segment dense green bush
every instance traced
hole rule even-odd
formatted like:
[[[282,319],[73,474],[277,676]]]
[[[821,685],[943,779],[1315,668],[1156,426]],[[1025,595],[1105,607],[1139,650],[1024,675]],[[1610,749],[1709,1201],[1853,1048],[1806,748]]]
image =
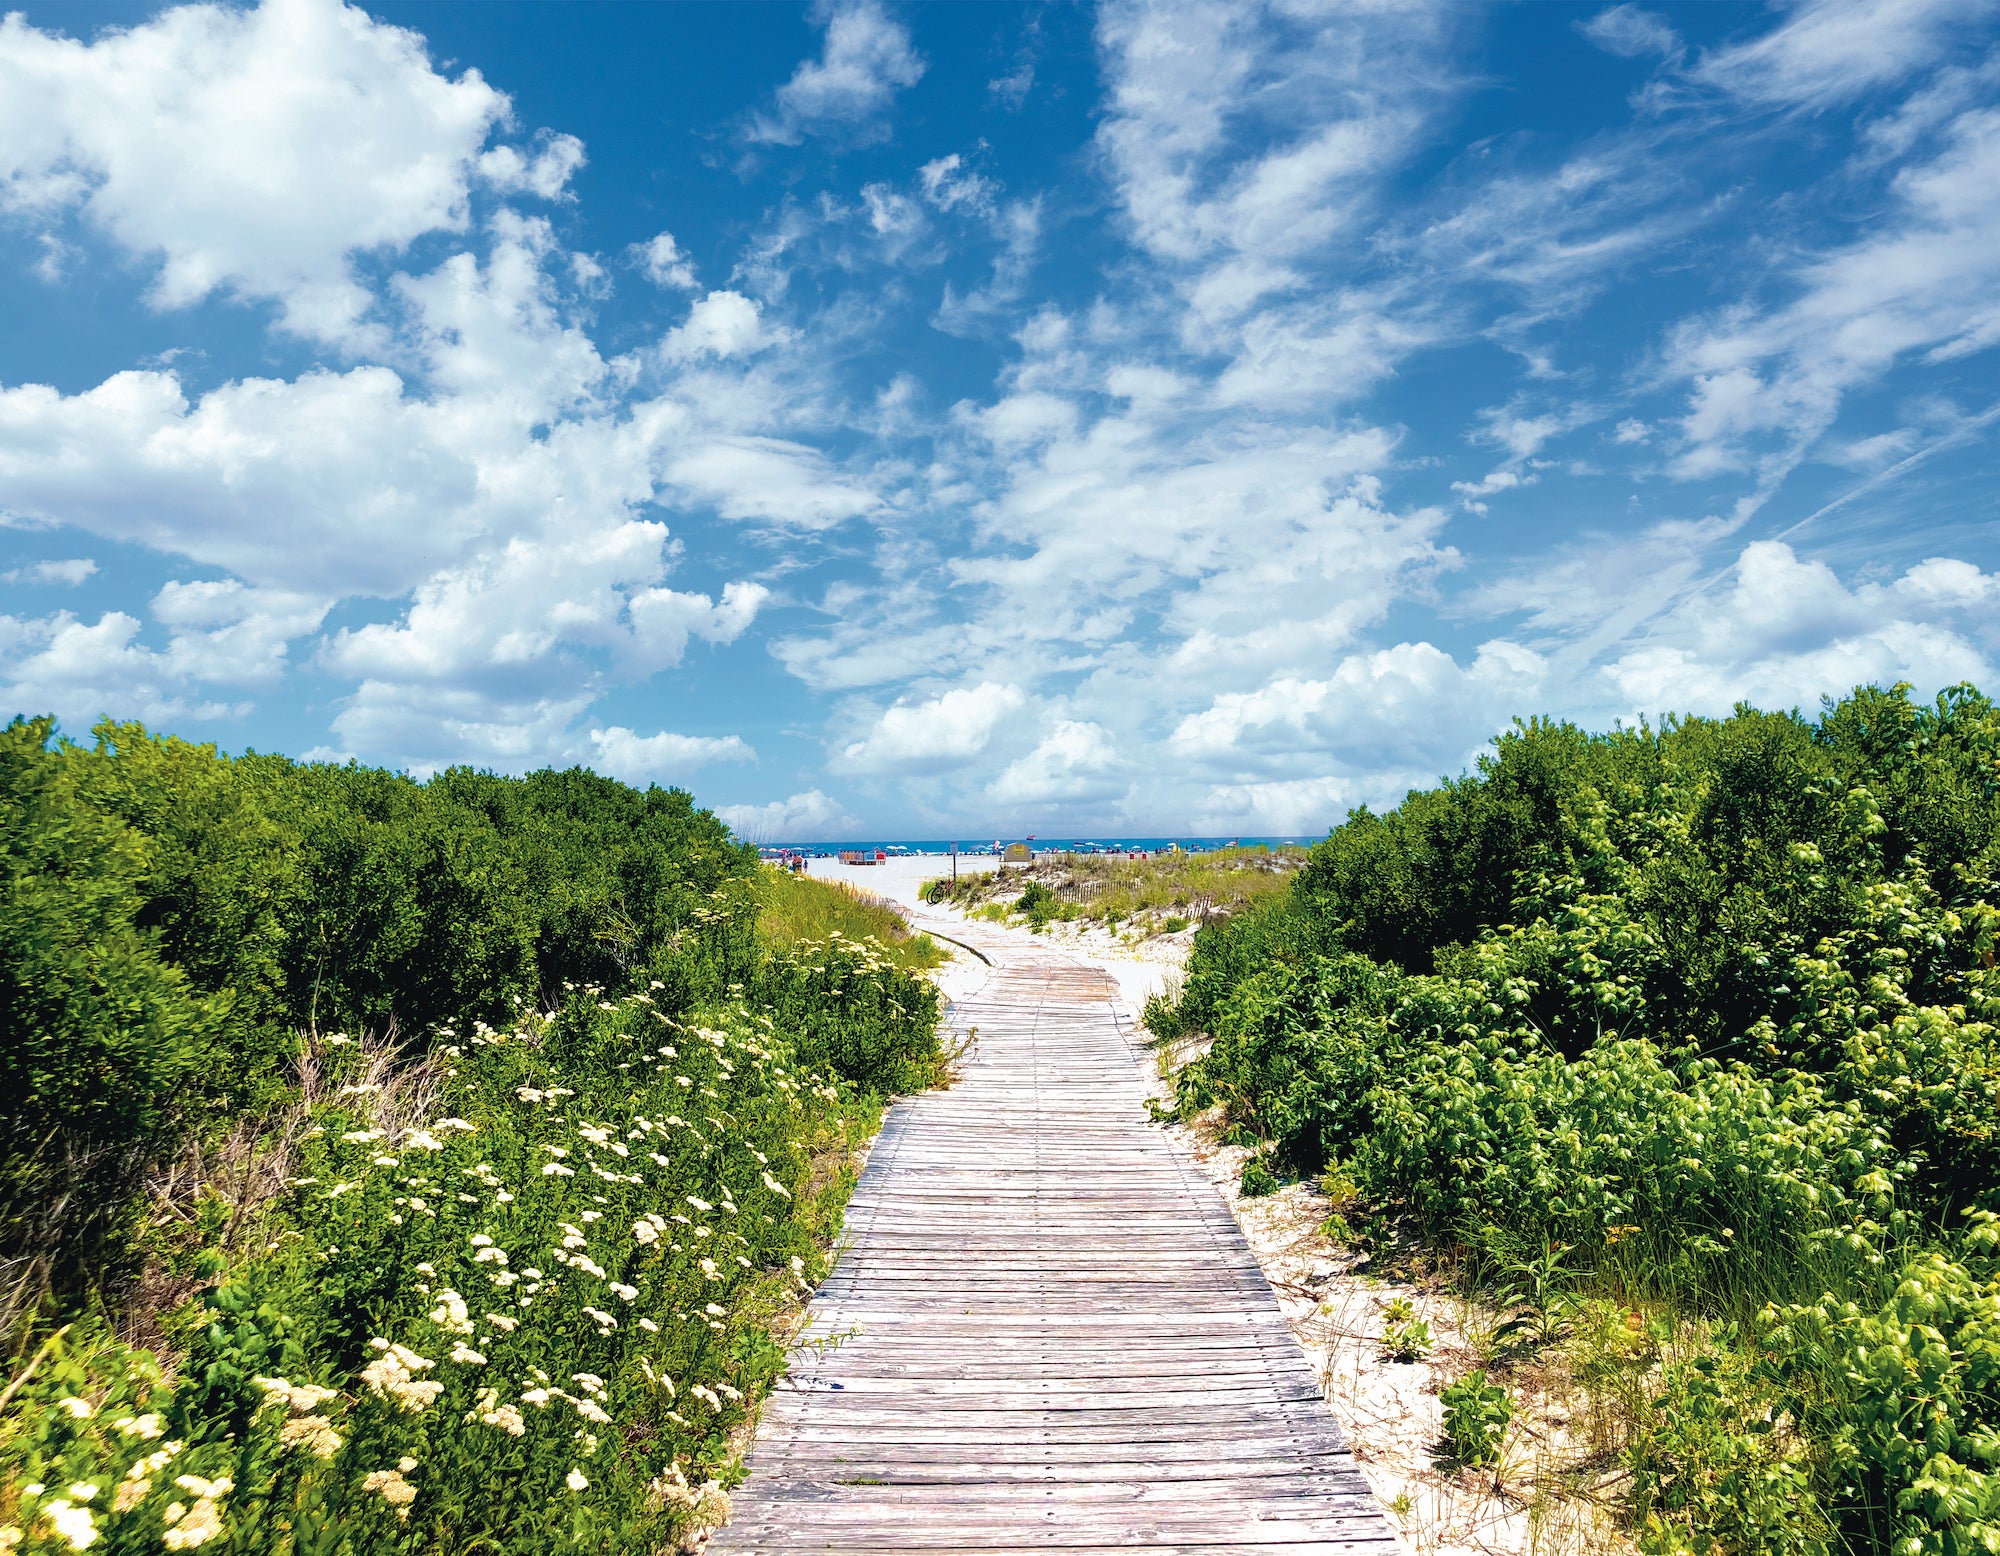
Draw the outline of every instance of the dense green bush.
[[[1730,1322],[1759,1365],[1673,1374],[1656,1423],[1633,1447],[1658,1550],[1808,1551],[1823,1539],[1870,1551],[1958,1553],[2000,1542],[2000,1402],[1985,1255],[1951,1253],[1963,1213],[2000,1211],[2000,974],[1994,967],[2000,915],[2000,712],[1968,687],[1919,708],[1898,690],[1861,689],[1814,721],[1757,712],[1595,735],[1545,721],[1518,725],[1471,774],[1380,816],[1360,811],[1313,851],[1290,896],[1198,936],[1181,1000],[1148,1013],[1156,1031],[1214,1039],[1176,1079],[1182,1109],[1220,1104],[1302,1171],[1336,1160],[1366,1196],[1407,1209],[1434,1238],[1481,1244],[1490,1228],[1562,1245],[1609,1286]]]
[[[778,1321],[824,1265],[860,1143],[878,1124],[883,1094],[935,1084],[943,1069],[936,990],[869,941],[760,936],[766,890],[751,853],[677,791],[638,792],[579,771],[512,780],[454,771],[425,784],[374,770],[238,758],[107,724],[92,749],[58,742],[48,721],[17,721],[0,736],[0,1125],[15,1355],[0,1409],[0,1551],[153,1553],[198,1547],[304,1555],[665,1549],[726,1513],[732,1436],[785,1363]],[[136,1238],[135,1188],[175,1152],[221,1147],[227,1171],[199,1160],[163,1231]],[[114,1319],[161,1335],[159,1355],[114,1338]],[[144,1297],[118,1283],[148,1259]]]
[[[632,788],[578,769],[514,779],[456,769],[423,784],[400,774],[251,754],[235,759],[131,725],[102,724],[89,748],[56,739],[51,720],[15,720],[0,736],[0,1074],[0,1323],[19,1337],[17,1317],[39,1292],[67,1300],[128,1270],[132,1252],[121,1237],[142,1174],[183,1145],[226,1128],[287,1090],[297,1030],[370,1030],[420,1049],[437,1021],[502,1018],[520,1003],[552,999],[570,982],[624,988],[644,970],[660,976],[683,1011],[749,975],[755,961],[753,922],[736,913],[726,934],[705,927],[718,889],[748,893],[756,859],[682,791]]]

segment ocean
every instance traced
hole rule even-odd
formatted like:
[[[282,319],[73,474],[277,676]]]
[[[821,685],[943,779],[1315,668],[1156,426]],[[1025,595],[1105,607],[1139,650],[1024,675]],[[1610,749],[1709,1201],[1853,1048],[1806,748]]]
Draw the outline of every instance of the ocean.
[[[1289,837],[1228,836],[1041,838],[962,838],[955,841],[960,854],[986,854],[1013,842],[1027,842],[1035,853],[1166,851],[1178,846],[1181,850],[1204,852],[1220,848],[1288,845],[1307,846],[1321,840],[1322,834]],[[792,843],[774,842],[759,845],[764,852],[794,852],[831,857],[845,851],[884,851],[894,855],[946,855],[953,846],[953,840],[907,839],[865,839]]]

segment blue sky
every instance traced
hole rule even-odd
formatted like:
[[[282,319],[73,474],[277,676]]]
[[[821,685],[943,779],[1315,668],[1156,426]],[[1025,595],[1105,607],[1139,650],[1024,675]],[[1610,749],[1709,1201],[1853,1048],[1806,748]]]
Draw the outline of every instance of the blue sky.
[[[1311,831],[1461,767],[1517,713],[1611,720],[1752,702],[1807,708],[1864,680],[1999,685],[2000,28],[1992,0],[1669,6],[1180,3],[1076,5],[342,4],[276,0],[257,8],[30,5],[0,25],[0,669],[11,710],[55,712],[79,736],[102,713],[207,741],[411,768],[586,763],[630,781],[684,784],[747,835]]]

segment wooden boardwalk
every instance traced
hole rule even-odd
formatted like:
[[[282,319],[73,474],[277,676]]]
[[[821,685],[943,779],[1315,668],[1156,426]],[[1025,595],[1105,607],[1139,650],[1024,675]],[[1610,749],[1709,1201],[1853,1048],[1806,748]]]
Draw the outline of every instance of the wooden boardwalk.
[[[1233,1219],[1199,1169],[1147,1120],[1142,1062],[1116,1010],[1110,979],[1041,945],[953,926],[992,956],[997,968],[978,996],[954,1006],[954,1025],[978,1027],[978,1044],[957,1085],[898,1105],[875,1146],[847,1213],[850,1247],[815,1297],[809,1337],[851,1336],[800,1358],[769,1402],[731,1523],[711,1540],[712,1552],[762,1553],[950,1551],[989,1556],[1046,1550],[1313,1556],[1391,1556],[1400,1548],[1324,1406],[1320,1390]]]

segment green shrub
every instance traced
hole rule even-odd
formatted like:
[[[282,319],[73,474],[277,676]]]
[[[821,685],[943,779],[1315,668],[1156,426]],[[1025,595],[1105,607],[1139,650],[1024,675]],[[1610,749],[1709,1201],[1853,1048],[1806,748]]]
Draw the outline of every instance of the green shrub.
[[[1644,1556],[1703,1556],[1719,1551],[1756,1556],[1827,1556],[1829,1532],[1814,1495],[1814,1475],[1804,1446],[1778,1408],[1776,1392],[1740,1355],[1726,1349],[1669,1366],[1658,1395],[1641,1416],[1626,1456],[1633,1470],[1633,1508]]]
[[[1461,1464],[1478,1467],[1496,1463],[1515,1408],[1505,1387],[1490,1382],[1486,1370],[1476,1370],[1440,1391],[1439,1397],[1444,1409],[1443,1426],[1450,1453]]]
[[[31,1306],[44,1288],[80,1290],[118,1270],[134,1192],[145,1169],[177,1140],[189,1117],[232,1071],[228,1001],[204,996],[162,956],[158,934],[141,926],[152,850],[145,835],[90,804],[77,788],[77,768],[49,747],[51,720],[14,720],[0,735],[0,1071],[0,1267],[19,1291],[12,1302]],[[23,1314],[18,1304],[0,1313],[0,1328],[12,1330]]]
[[[1704,1463],[1720,1476],[1709,1512],[1659,1491],[1655,1538],[1760,1550],[1974,1551],[2000,1538],[2000,1391],[1985,1369],[1989,1252],[1953,1249],[1941,1231],[1965,1210],[2000,1210],[2000,710],[1963,686],[1919,707],[1900,689],[1861,688],[1817,719],[1752,711],[1595,735],[1541,720],[1519,724],[1468,774],[1380,816],[1362,810],[1313,850],[1291,893],[1198,934],[1179,1001],[1147,1011],[1155,1033],[1214,1039],[1175,1079],[1178,1114],[1221,1104],[1227,1125],[1272,1140],[1277,1158],[1301,1173],[1338,1159],[1359,1195],[1455,1248],[1500,1224],[1523,1249],[1564,1245],[1561,1274],[1485,1264],[1515,1334],[1552,1341],[1593,1291],[1624,1312],[1636,1297],[1734,1325],[1769,1397],[1675,1376],[1672,1439],[1648,1439],[1654,1463]],[[1752,1430],[1771,1399],[1790,1427]]]
[[[1274,1176],[1265,1160],[1260,1156],[1253,1156],[1244,1163],[1239,1182],[1239,1194],[1243,1197],[1263,1197],[1277,1192],[1280,1186],[1279,1180]]]
[[[637,790],[580,770],[515,779],[454,769],[425,784],[380,770],[239,757],[107,721],[88,748],[57,739],[52,719],[16,720],[0,736],[0,1102],[0,1269],[10,1272],[0,1322],[9,1343],[27,1334],[18,1320],[46,1297],[59,1311],[93,1293],[111,1297],[137,1260],[133,1191],[144,1174],[175,1153],[225,1132],[288,1094],[296,1029],[393,1031],[420,1047],[430,1026],[468,1015],[498,1021],[523,1001],[557,999],[566,985],[593,982],[618,991],[657,974],[684,1010],[748,977],[757,959],[755,913],[732,908],[717,925],[716,892],[748,889],[755,857],[679,790]]]

